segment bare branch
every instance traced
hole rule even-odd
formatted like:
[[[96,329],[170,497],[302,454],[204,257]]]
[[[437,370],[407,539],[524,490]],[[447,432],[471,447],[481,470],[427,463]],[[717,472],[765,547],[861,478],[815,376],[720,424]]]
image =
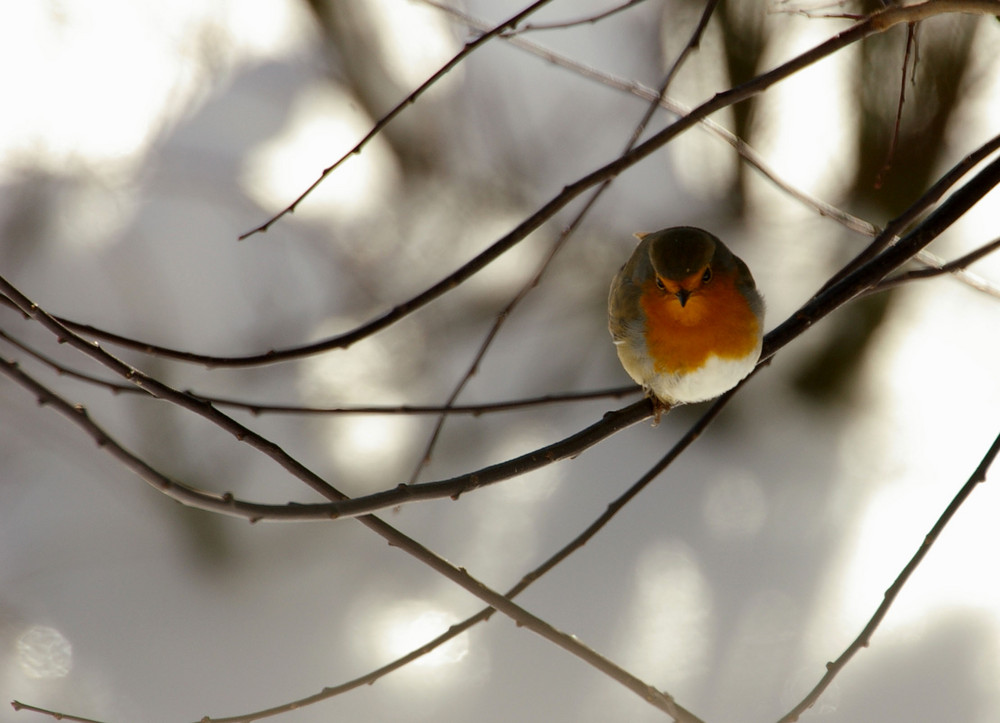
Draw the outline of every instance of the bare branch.
[[[994,297],[1000,299],[1000,285],[966,269],[954,268],[949,271],[952,278],[961,282],[969,287]],[[913,258],[919,262],[925,264],[928,269],[939,269],[946,265],[945,260],[936,254],[924,249]]]
[[[704,8],[694,31],[668,72],[660,88],[656,101],[657,105],[662,105],[667,90],[675,76],[691,53],[698,49],[705,30],[718,4],[718,0],[708,0]]]
[[[777,4],[769,10],[769,12],[800,16],[812,19],[844,19],[856,21],[864,16],[854,13],[836,13],[820,12],[828,8],[837,7],[842,7],[845,3],[841,0],[835,0],[831,2],[809,8],[798,7],[794,6],[792,0],[780,0]]]
[[[916,22],[935,15],[958,12],[995,15],[1000,9],[996,0],[928,0],[914,5],[889,7],[854,25],[815,47],[737,87],[719,93],[627,153],[569,185],[515,228],[472,259],[422,292],[369,321],[341,334],[314,343],[245,356],[215,356],[183,351],[132,339],[61,318],[65,326],[89,337],[98,338],[146,353],[211,367],[253,366],[274,363],[336,349],[343,349],[394,324],[469,279],[526,238],[560,210],[590,187],[616,176],[661,148],[673,139],[717,111],[757,95],[775,84],[847,46],[899,24]]]
[[[73,334],[0,277],[0,288],[24,311],[65,340],[155,396],[170,400],[208,419],[278,462],[281,466],[333,501],[314,505],[279,506],[269,511],[268,519],[312,519],[368,515],[375,510],[415,501],[458,496],[468,491],[537,469],[558,460],[573,456],[620,430],[651,416],[652,407],[648,398],[606,415],[604,419],[565,439],[516,458],[447,480],[398,487],[362,497],[347,498],[278,447],[217,410],[212,405],[173,389],[147,376]],[[1000,182],[1000,161],[998,157],[943,203],[897,243],[813,298],[765,337],[761,364],[819,319],[879,282],[934,239]],[[936,196],[928,192],[900,217],[914,215],[918,208],[930,205]],[[229,508],[230,514],[247,515],[236,508]],[[884,233],[892,233],[893,222]]]
[[[277,519],[295,505],[265,505],[238,500],[230,493],[217,494],[198,489],[173,479],[160,472],[126,449],[93,420],[85,407],[70,402],[23,371],[17,362],[0,357],[0,371],[31,392],[41,406],[50,406],[81,428],[94,440],[98,447],[112,456],[156,489],[168,497],[187,506],[215,513],[241,517],[253,522],[263,519]]]
[[[127,450],[93,420],[82,406],[72,404],[21,370],[17,362],[0,358],[0,370],[31,391],[42,405],[50,405],[83,429],[105,450],[163,494],[187,506],[230,516],[242,517],[252,522],[324,520],[365,515],[374,510],[416,501],[449,497],[456,498],[462,493],[523,474],[572,456],[615,433],[653,415],[651,405],[644,399],[620,410],[606,414],[602,420],[574,435],[516,458],[447,480],[411,485],[401,485],[386,491],[352,499],[326,492],[335,502],[312,504],[262,504],[242,500],[229,493],[217,494],[198,489],[164,475]],[[314,481],[309,485],[318,488]]]
[[[730,145],[744,161],[784,192],[824,216],[834,220],[853,232],[873,238],[880,231],[872,224],[800,190],[779,177],[754,148],[727,129],[710,118],[704,118],[699,123],[699,127]],[[505,41],[548,62],[609,87],[635,96],[650,102],[658,97],[657,91],[639,83],[587,66],[549,49],[522,38],[502,36]],[[434,0],[421,0],[426,4],[439,9],[471,27],[479,29],[487,27],[485,23],[462,11]],[[691,107],[665,95],[659,100],[662,107],[678,116],[685,116],[691,112]]]
[[[943,512],[930,531],[923,539],[917,550],[889,588],[885,592],[883,600],[859,635],[836,660],[827,664],[827,671],[818,683],[800,703],[781,719],[778,723],[791,723],[798,720],[799,716],[811,707],[855,654],[868,646],[874,633],[886,615],[901,590],[955,514],[979,484],[985,481],[987,473],[1000,450],[1000,435],[998,435],[976,469]]]

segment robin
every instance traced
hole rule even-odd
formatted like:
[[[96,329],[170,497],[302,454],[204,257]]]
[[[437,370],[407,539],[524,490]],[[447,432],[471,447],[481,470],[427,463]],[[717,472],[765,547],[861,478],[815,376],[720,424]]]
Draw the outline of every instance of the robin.
[[[637,383],[667,406],[709,400],[731,389],[753,370],[762,350],[764,303],[746,264],[729,250],[722,241],[706,231],[692,227],[674,227],[647,234],[635,234],[641,241],[612,282],[609,298],[609,328],[623,367]]]

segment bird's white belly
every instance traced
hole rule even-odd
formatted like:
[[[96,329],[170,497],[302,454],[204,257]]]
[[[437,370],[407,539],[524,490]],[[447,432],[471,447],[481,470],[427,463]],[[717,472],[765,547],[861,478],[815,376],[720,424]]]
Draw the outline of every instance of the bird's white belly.
[[[638,350],[631,347],[628,343],[616,342],[616,348],[624,368],[635,381],[669,404],[701,402],[719,396],[736,385],[752,371],[760,357],[761,347],[760,342],[752,353],[741,359],[725,359],[711,355],[701,368],[681,374],[677,373],[657,373],[644,344]]]

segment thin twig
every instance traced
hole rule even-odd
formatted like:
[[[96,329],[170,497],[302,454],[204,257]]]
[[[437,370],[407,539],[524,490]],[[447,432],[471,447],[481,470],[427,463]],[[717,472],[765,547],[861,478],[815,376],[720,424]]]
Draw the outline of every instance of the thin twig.
[[[971,288],[996,298],[1000,299],[1000,285],[989,280],[980,275],[964,269],[951,269],[949,272],[952,278]],[[928,270],[940,269],[946,265],[946,261],[936,254],[924,249],[913,258],[917,261],[924,264]]]
[[[872,287],[869,293],[881,292],[894,287],[917,280],[925,279],[962,270],[1000,248],[1000,238],[997,238],[958,258],[937,268],[927,268],[917,269],[884,279]]]
[[[243,410],[257,416],[265,414],[330,415],[423,416],[441,414],[476,416],[495,413],[517,411],[542,406],[632,396],[639,393],[640,389],[634,385],[584,391],[559,393],[525,398],[451,406],[403,404],[397,405],[314,406],[264,403],[206,394],[188,389],[184,393],[213,405]],[[113,394],[135,394],[149,396],[147,391],[136,386],[119,383],[81,372],[60,363],[0,329],[0,338],[28,354],[58,374],[109,390]]]
[[[811,707],[856,653],[868,646],[874,633],[889,611],[897,596],[956,513],[978,485],[986,480],[987,473],[1000,450],[1000,435],[998,435],[975,470],[947,507],[921,542],[917,550],[889,588],[885,592],[883,600],[859,635],[835,661],[827,663],[826,672],[814,688],[790,712],[780,719],[778,723],[791,723],[798,720],[799,716]]]
[[[293,213],[299,204],[332,173],[352,156],[357,154],[408,106],[412,104],[430,88],[474,51],[506,30],[514,27],[552,0],[537,0],[535,2],[508,19],[495,26],[475,39],[466,43],[463,48],[437,71],[375,123],[369,132],[350,150],[321,172],[320,176],[287,207],[258,226],[240,235],[238,239],[243,240],[257,233],[265,233],[273,224],[286,215]]]
[[[23,710],[43,714],[60,721],[72,721],[76,723],[102,723],[101,721],[59,712],[23,703],[14,699],[11,703],[14,710],[18,712]]]
[[[907,80],[907,72],[910,66],[911,54],[916,44],[916,37],[917,23],[910,23],[907,27],[907,32],[898,99],[894,125],[886,160],[876,177],[874,187],[878,189],[882,188],[886,176],[889,172],[894,161],[901,126],[901,122],[905,100],[905,92]],[[913,72],[916,73],[916,60],[914,60]]]
[[[263,519],[271,519],[289,506],[283,505],[261,505],[239,500],[229,493],[217,494],[198,489],[173,479],[159,472],[139,457],[126,449],[112,436],[94,421],[85,407],[70,402],[22,370],[17,362],[0,357],[0,371],[32,393],[40,406],[51,407],[81,428],[90,436],[101,450],[109,454],[157,490],[170,498],[187,506],[215,513],[241,517],[253,522]]]
[[[836,19],[857,21],[865,16],[854,13],[835,13],[819,12],[829,8],[841,6],[845,3],[841,0],[836,0],[823,5],[818,5],[808,8],[799,7],[793,6],[789,0],[781,0],[776,4],[768,9],[768,13],[795,15],[801,16],[810,19]]]
[[[278,362],[336,349],[345,348],[390,326],[466,281],[526,238],[556,213],[589,188],[624,171],[655,152],[675,138],[715,112],[757,95],[779,82],[847,46],[899,24],[915,22],[938,14],[958,12],[996,15],[999,7],[996,0],[926,0],[919,4],[888,7],[790,60],[736,87],[719,93],[624,155],[570,184],[515,228],[472,259],[428,288],[384,313],[341,334],[309,344],[244,356],[214,356],[183,351],[132,339],[93,327],[63,319],[65,326],[86,336],[101,339],[146,353],[211,367],[253,366]]]
[[[698,22],[689,39],[678,55],[657,92],[656,105],[662,105],[668,88],[690,54],[699,48],[705,30],[718,5],[719,0],[710,0],[706,3]],[[648,122],[655,108],[651,108],[644,119],[643,126]],[[634,139],[638,141],[638,136]]]
[[[646,0],[628,0],[621,4],[592,15],[567,21],[558,21],[547,23],[527,23],[518,28],[514,28],[502,33],[502,37],[513,37],[527,32],[570,28],[581,25],[596,23],[641,3]]]

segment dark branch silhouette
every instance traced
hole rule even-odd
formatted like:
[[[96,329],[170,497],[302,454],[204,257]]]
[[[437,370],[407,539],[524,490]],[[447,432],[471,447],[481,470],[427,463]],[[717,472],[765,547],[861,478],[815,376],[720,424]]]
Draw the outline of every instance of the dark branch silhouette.
[[[42,323],[59,336],[155,396],[164,398],[203,416],[269,456],[290,473],[333,501],[325,503],[258,506],[225,496],[228,513],[255,519],[314,519],[364,516],[377,510],[417,501],[459,496],[469,491],[538,469],[559,460],[573,457],[611,435],[653,415],[653,406],[647,398],[606,415],[603,419],[567,438],[512,459],[446,480],[398,486],[374,494],[352,498],[333,492],[329,484],[275,445],[219,411],[209,403],[173,389],[145,375],[70,332],[0,276],[0,290],[13,300],[21,310]],[[780,349],[820,319],[857,296],[866,292],[936,238],[1000,182],[1000,158],[996,158],[979,172],[897,242],[816,295],[765,337],[761,363],[765,363]],[[937,199],[939,189],[936,185],[899,217],[915,217]],[[893,221],[881,235],[891,235],[898,224]],[[885,240],[879,237],[872,244],[880,244]],[[211,506],[218,508],[220,503],[214,499]]]
[[[570,184],[510,232],[454,271],[422,292],[400,303],[388,311],[346,332],[314,343],[243,356],[216,356],[183,351],[122,336],[85,324],[58,317],[66,327],[78,333],[146,353],[209,367],[237,367],[276,363],[336,349],[343,349],[390,326],[433,301],[473,276],[525,239],[556,213],[589,188],[614,177],[658,150],[675,138],[715,112],[750,98],[818,61],[856,42],[902,23],[911,23],[943,12],[996,13],[996,4],[987,0],[928,0],[917,5],[889,7],[856,24],[815,47],[741,85],[719,93],[647,140],[608,164]]]
[[[923,4],[883,10],[774,70],[712,98],[645,142],[629,149],[616,160],[570,185],[489,249],[420,294],[355,329],[315,344],[245,357],[212,357],[157,347],[51,316],[5,279],[0,280],[6,303],[43,326],[58,339],[102,364],[134,386],[126,387],[66,369],[4,333],[2,337],[54,370],[115,391],[132,390],[157,397],[195,413],[257,449],[330,501],[322,504],[261,505],[202,490],[168,478],[122,446],[91,418],[88,412],[28,374],[14,360],[0,359],[1,372],[75,423],[102,448],[168,496],[200,509],[257,520],[305,520],[350,516],[490,606],[435,639],[379,670],[296,702],[230,720],[252,720],[288,710],[376,680],[499,611],[601,671],[676,719],[693,723],[699,719],[664,694],[510,600],[584,544],[697,437],[743,385],[721,397],[673,449],[588,528],[502,596],[371,513],[416,500],[457,496],[575,455],[653,414],[652,403],[644,399],[615,411],[573,435],[510,460],[446,480],[397,487],[352,500],[269,440],[216,409],[223,404],[256,412],[331,413],[335,411],[254,404],[235,400],[212,399],[172,388],[111,355],[76,332],[167,357],[210,366],[246,366],[295,358],[327,349],[344,348],[387,327],[463,282],[521,241],[565,205],[591,187],[602,188],[623,171],[717,110],[748,98],[846,45],[901,23],[910,25],[941,12],[999,13],[996,1],[932,0]],[[960,162],[882,231],[865,250],[843,268],[806,303],[766,337],[760,370],[778,351],[832,311],[857,298],[902,284],[961,270],[1000,247],[1000,238],[935,269],[899,270],[1000,182],[1000,158],[994,159],[961,187],[951,190],[959,180],[992,155],[1000,145],[1000,135]],[[818,686],[782,720],[794,720],[816,701],[838,672],[869,640],[904,584],[953,515],[985,475],[1000,449],[999,436],[970,479],[942,515],[913,558],[886,593],[885,599],[855,642],[832,664]],[[461,390],[461,383],[445,407],[398,407],[391,413],[479,413],[550,401],[552,397],[462,407],[451,404]],[[254,231],[264,231],[294,207],[350,154],[328,168],[294,203]],[[714,3],[709,1],[693,39],[674,68],[694,46]],[[14,707],[81,721],[88,720],[14,702]],[[434,77],[390,113],[392,117],[434,81]],[[340,413],[387,413],[386,408],[362,407]],[[392,119],[387,115],[353,153]],[[471,375],[493,336],[489,336],[466,378]],[[468,55],[471,44],[451,62],[455,65]]]

